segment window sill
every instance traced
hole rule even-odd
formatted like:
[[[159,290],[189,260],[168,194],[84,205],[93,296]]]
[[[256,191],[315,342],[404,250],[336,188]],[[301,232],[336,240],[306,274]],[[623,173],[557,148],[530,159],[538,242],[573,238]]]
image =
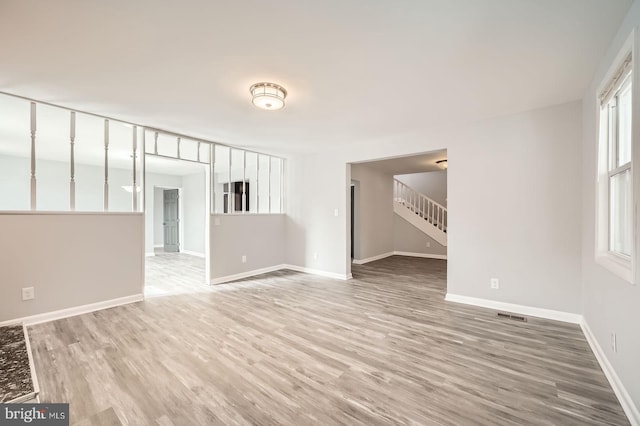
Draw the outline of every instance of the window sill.
[[[631,284],[635,284],[633,274],[633,266],[631,260],[628,260],[610,253],[598,253],[596,256],[596,262],[607,269],[614,274]]]

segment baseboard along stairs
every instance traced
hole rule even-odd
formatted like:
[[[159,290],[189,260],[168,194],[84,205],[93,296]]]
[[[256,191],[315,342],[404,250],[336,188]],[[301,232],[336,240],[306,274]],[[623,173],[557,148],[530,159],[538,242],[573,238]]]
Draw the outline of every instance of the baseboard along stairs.
[[[394,179],[394,212],[418,229],[442,245],[447,247],[447,209],[443,206],[433,200],[396,179]]]

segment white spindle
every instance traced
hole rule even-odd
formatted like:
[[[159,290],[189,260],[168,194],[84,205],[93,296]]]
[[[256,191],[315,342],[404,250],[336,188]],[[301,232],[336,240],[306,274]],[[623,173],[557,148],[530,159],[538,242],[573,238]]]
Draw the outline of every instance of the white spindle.
[[[177,137],[177,159],[181,159],[180,150],[181,138],[179,137]]]
[[[216,196],[215,187],[215,144],[209,144],[209,157],[210,179],[210,200],[211,198],[210,207],[210,212],[211,214],[215,213],[215,194]]]
[[[271,213],[271,197],[272,199],[271,192],[271,156],[268,156],[268,183],[269,181],[268,190],[268,205],[269,213]]]
[[[245,185],[246,173],[246,151],[243,151],[243,176],[242,185],[241,206],[242,212],[244,215],[246,208],[246,189]]]
[[[104,158],[105,177],[104,184],[104,211],[109,211],[109,194],[108,171],[109,170],[108,163],[109,136],[109,120],[105,118],[104,127],[104,151],[105,149]]]
[[[140,151],[142,168],[142,172],[141,176],[142,180],[140,184],[142,189],[140,193],[141,197],[140,203],[141,211],[144,212],[146,207],[146,162],[146,129],[143,127],[141,132],[142,136],[141,147]]]
[[[75,112],[72,111],[70,114],[70,210],[75,212],[75,156],[74,149],[75,139],[76,121]]]
[[[36,189],[36,122],[36,103],[31,101],[30,108],[30,112],[31,124],[30,128],[31,140],[31,176],[30,180],[31,204],[31,210],[36,210],[37,206]]]
[[[228,181],[227,195],[228,193],[227,200],[227,211],[230,215],[232,212],[232,185],[231,181],[232,155],[232,150],[230,147],[228,150],[228,178],[227,183]]]
[[[157,155],[158,155],[158,139],[159,133],[157,132],[155,132],[154,137],[154,154]]]

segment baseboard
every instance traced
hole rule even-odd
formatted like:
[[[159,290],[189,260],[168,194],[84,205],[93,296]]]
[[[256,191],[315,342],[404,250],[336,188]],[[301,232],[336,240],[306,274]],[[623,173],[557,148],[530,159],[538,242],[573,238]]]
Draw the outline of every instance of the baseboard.
[[[65,309],[39,314],[6,321],[0,323],[0,326],[17,323],[23,323],[26,325],[32,325],[56,320],[79,315],[101,310],[114,307],[137,302],[144,300],[144,295],[141,293],[133,295],[94,303]]]
[[[181,250],[180,252],[184,254],[185,254],[202,258],[205,258],[205,254],[203,253],[187,250]]]
[[[316,275],[327,277],[340,280],[348,280],[352,278],[352,274],[342,274],[325,271],[303,267],[293,265],[285,264],[282,269],[289,269],[294,271]]]
[[[400,256],[415,257],[423,258],[440,259],[447,260],[447,255],[432,254],[422,253],[406,252],[402,251],[394,251],[362,259],[353,259],[352,263],[360,265],[379,260],[392,256],[396,255]]]
[[[323,276],[340,280],[347,280],[353,278],[351,273],[347,274],[341,274],[308,268],[287,264],[281,264],[279,265],[257,269],[240,273],[211,279],[209,284],[215,285],[251,277],[258,275],[285,269],[316,275]]]
[[[447,255],[434,254],[420,253],[408,252],[398,251],[394,251],[393,254],[395,255],[412,257],[427,258],[434,259],[447,260]]]
[[[620,403],[632,426],[640,426],[640,411],[633,401],[605,354],[584,318],[580,325],[587,341],[591,348],[599,364],[610,384]]]
[[[514,313],[541,318],[559,321],[576,324],[582,323],[582,315],[578,314],[521,305],[485,299],[470,297],[447,293],[445,299],[446,301],[459,303]]]
[[[237,280],[238,280],[255,276],[284,269],[284,265],[274,265],[276,266],[267,267],[253,270],[231,275],[223,276],[224,277],[211,278],[210,283],[211,285],[215,285]]]
[[[378,260],[389,257],[394,255],[394,252],[390,252],[382,254],[363,259],[353,259],[352,263],[360,265],[364,264]]]

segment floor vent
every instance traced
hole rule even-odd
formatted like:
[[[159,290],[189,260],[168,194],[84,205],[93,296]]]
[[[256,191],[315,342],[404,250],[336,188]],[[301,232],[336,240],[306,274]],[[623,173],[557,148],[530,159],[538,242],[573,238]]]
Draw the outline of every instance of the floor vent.
[[[516,315],[507,313],[498,312],[497,316],[500,318],[510,319],[513,320],[523,322],[527,322],[527,318],[523,316]]]

